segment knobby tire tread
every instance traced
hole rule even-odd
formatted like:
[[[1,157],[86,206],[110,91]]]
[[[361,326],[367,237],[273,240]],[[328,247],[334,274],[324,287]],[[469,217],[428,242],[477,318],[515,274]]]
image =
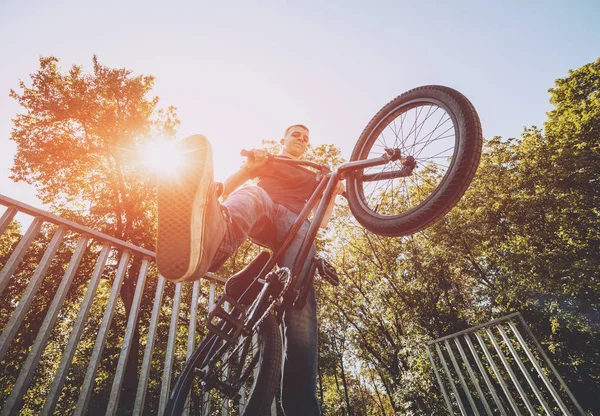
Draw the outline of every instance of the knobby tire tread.
[[[444,179],[444,188],[443,195],[418,207],[407,214],[398,218],[380,218],[362,206],[360,199],[358,179],[350,177],[348,182],[349,206],[356,219],[368,230],[377,234],[388,236],[400,236],[409,235],[422,230],[443,217],[458,202],[469,186],[479,164],[483,140],[480,120],[474,107],[468,99],[459,92],[447,87],[435,85],[427,85],[410,90],[390,101],[372,118],[361,134],[355,146],[351,156],[351,161],[359,160],[375,128],[393,111],[405,102],[420,98],[431,98],[432,94],[439,95],[434,98],[447,106],[446,111],[457,105],[459,111],[452,111],[457,123],[462,130],[458,134],[458,151],[455,158],[457,165],[453,170],[448,178]]]

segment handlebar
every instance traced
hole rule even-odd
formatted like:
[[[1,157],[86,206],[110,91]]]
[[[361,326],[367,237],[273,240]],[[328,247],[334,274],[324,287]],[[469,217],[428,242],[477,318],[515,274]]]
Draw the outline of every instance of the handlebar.
[[[240,156],[249,158],[253,158],[254,156],[253,152],[251,150],[243,149],[240,152]],[[273,155],[269,154],[268,155],[269,158],[275,157]]]
[[[356,171],[375,166],[383,165],[392,161],[396,161],[401,160],[401,154],[400,149],[384,148],[385,152],[381,157],[347,162],[336,168],[336,174],[341,179],[345,179],[348,172]],[[360,179],[364,182],[376,181],[378,180],[399,178],[411,176],[417,164],[414,158],[409,155],[402,163],[402,168],[398,170],[379,172],[367,175],[361,174]],[[331,169],[326,165],[313,162],[282,157],[268,154],[268,160],[284,163],[289,165],[308,166],[319,170],[319,174],[327,174],[331,173]],[[252,158],[254,152],[243,149],[240,153],[241,156]]]
[[[267,160],[270,161],[279,162],[291,165],[306,166],[311,167],[317,169],[321,173],[330,173],[331,169],[326,165],[314,162],[302,160],[293,159],[285,157],[277,156],[268,153]],[[240,152],[240,156],[245,157],[251,159],[255,156],[252,151],[243,148]]]

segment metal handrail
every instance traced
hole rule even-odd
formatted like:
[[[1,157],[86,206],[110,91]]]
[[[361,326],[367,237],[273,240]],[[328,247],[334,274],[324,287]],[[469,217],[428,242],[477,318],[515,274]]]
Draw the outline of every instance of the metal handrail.
[[[71,221],[21,202],[0,194],[0,204],[9,207],[14,207],[21,212],[32,216],[41,218],[45,221],[59,226],[63,225],[82,234],[90,236],[100,241],[107,242],[117,247],[139,253],[149,257],[155,259],[155,253],[146,249],[139,247],[103,233],[94,230],[90,228]]]
[[[45,252],[30,278],[26,289],[20,298],[10,299],[11,304],[16,305],[9,320],[0,330],[0,362],[9,350],[40,288],[49,268],[69,231],[78,234],[78,238],[60,284],[53,295],[51,303],[36,336],[9,396],[0,411],[0,415],[17,414],[22,407],[24,394],[30,389],[34,374],[49,339],[52,330],[56,325],[62,307],[90,241],[100,244],[102,248],[99,253],[94,253],[95,267],[80,305],[67,343],[62,352],[62,359],[53,378],[40,414],[49,416],[54,413],[78,345],[91,311],[100,282],[112,251],[117,255],[117,268],[96,340],[77,402],[74,415],[86,414],[92,396],[97,372],[112,321],[117,309],[117,302],[127,269],[136,257],[141,264],[126,328],[122,328],[124,333],[119,362],[114,373],[106,414],[113,415],[117,413],[124,374],[124,367],[127,361],[134,332],[138,323],[141,302],[151,263],[155,261],[156,253],[0,194],[0,205],[7,207],[0,217],[0,237],[19,212],[34,218],[0,271],[0,294],[4,291],[13,276],[19,272],[20,263],[38,236],[45,222],[58,226],[49,243],[45,243]],[[179,315],[183,283],[172,284],[159,275],[150,320],[148,324],[148,334],[134,404],[134,416],[143,414],[156,336],[167,285],[175,285],[175,295],[172,302],[169,335],[163,369],[163,376],[158,413],[162,413],[174,371],[174,361],[177,339],[177,329],[181,320]],[[193,313],[186,328],[192,335],[196,331],[200,284],[209,284],[208,311],[213,307],[217,287],[224,284],[227,280],[208,272],[202,281],[194,282],[189,310]],[[190,335],[187,339],[187,356],[194,349],[195,339]]]
[[[0,205],[4,205],[8,208],[14,208],[18,211],[32,216],[35,218],[40,218],[47,222],[60,226],[65,226],[71,230],[93,238],[99,241],[109,243],[116,247],[144,255],[156,261],[156,254],[151,251],[116,238],[112,236],[102,233],[72,221],[24,203],[1,194],[0,195]],[[221,284],[225,284],[226,279],[208,271],[204,277],[209,280],[213,280]],[[0,225],[0,235],[4,230]]]
[[[509,405],[513,414],[521,414],[521,410],[526,410],[528,414],[537,414],[541,408],[548,415],[555,415],[553,406],[557,407],[563,415],[571,415],[572,411],[566,404],[553,382],[558,384],[571,401],[571,407],[582,415],[586,414],[531,331],[520,312],[515,313],[427,342],[426,349],[436,379],[449,412],[454,415],[454,402],[462,415],[472,414],[479,415],[481,409],[488,415],[493,415],[492,406],[503,415],[509,414],[504,406]],[[536,350],[546,363],[541,363],[531,350]],[[476,348],[470,336],[475,337],[480,348]],[[448,356],[453,365],[451,370],[447,363]],[[486,395],[492,396],[493,403],[488,402]],[[550,403],[545,399],[546,395],[554,400]],[[525,337],[519,329],[519,325],[525,330]],[[483,391],[483,385],[487,386],[487,395]],[[457,383],[462,387],[462,392],[457,389]],[[452,394],[445,388],[448,384]],[[453,348],[450,343],[451,339],[455,343]],[[456,355],[455,351],[459,352],[460,361]],[[434,346],[436,355],[431,352]],[[468,378],[462,373],[466,370]],[[494,333],[501,334],[499,339]],[[524,378],[528,388],[524,387]],[[463,347],[463,343],[467,345],[468,349]],[[464,403],[464,397],[468,403]]]
[[[493,326],[499,323],[514,319],[516,317],[520,316],[520,312],[515,312],[505,316],[488,322],[483,324],[477,325],[461,331],[427,342],[427,345],[431,345],[462,336],[488,327]]]

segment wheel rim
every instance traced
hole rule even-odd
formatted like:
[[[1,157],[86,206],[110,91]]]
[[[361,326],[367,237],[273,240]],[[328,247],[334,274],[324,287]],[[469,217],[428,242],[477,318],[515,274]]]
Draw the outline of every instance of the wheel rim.
[[[372,130],[359,153],[359,160],[381,156],[387,148],[399,148],[402,156],[400,160],[376,167],[368,168],[361,172],[357,172],[354,178],[359,202],[364,210],[370,211],[372,216],[383,219],[398,218],[405,216],[439,195],[444,188],[448,176],[454,168],[460,134],[453,112],[437,99],[416,99],[401,104],[389,112]],[[361,179],[363,174],[375,178],[405,168],[404,164],[410,162],[409,157],[413,157],[416,165],[409,176],[391,179],[377,180],[365,182]]]

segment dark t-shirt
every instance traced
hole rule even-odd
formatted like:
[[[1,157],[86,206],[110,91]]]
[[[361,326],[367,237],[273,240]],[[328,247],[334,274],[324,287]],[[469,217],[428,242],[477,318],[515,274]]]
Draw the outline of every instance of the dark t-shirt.
[[[317,174],[303,167],[274,162],[268,162],[256,170],[256,177],[259,179],[257,185],[265,190],[274,203],[284,206],[298,215],[318,185]]]

